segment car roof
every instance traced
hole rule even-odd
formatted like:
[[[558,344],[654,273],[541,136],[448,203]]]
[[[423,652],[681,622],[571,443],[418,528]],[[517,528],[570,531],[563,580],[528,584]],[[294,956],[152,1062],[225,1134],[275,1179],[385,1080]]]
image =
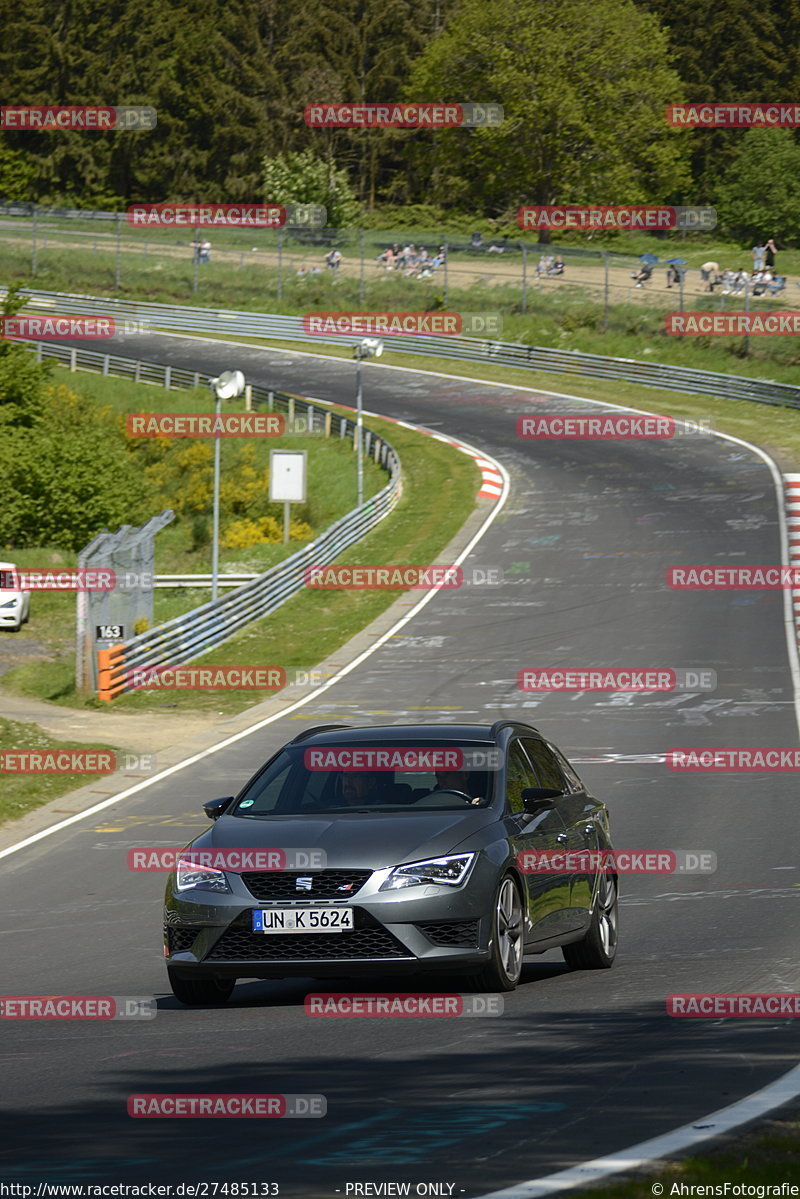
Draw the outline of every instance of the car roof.
[[[477,741],[495,744],[500,727],[513,727],[539,736],[537,729],[512,721],[502,721],[494,724],[467,724],[435,723],[361,726],[327,725],[313,727],[298,734],[290,744],[297,743],[327,745],[349,745],[356,740],[360,743],[402,743],[413,744],[421,740],[427,741],[450,742]]]

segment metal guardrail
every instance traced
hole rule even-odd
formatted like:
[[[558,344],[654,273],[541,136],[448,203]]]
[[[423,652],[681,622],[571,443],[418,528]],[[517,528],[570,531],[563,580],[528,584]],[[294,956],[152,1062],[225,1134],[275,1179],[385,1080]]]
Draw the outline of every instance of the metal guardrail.
[[[390,451],[391,482],[359,510],[353,510],[328,529],[313,542],[251,582],[240,586],[227,596],[207,603],[148,632],[98,652],[99,681],[98,698],[108,701],[135,687],[134,672],[151,672],[189,662],[221,644],[246,625],[271,613],[304,587],[306,566],[329,564],[342,552],[364,536],[389,513],[399,497],[400,469],[396,453],[383,443]]]
[[[210,574],[201,574],[156,574],[152,585],[157,589],[178,588],[210,588],[214,577]],[[237,587],[258,577],[257,572],[239,572],[228,574],[221,573],[217,577],[218,587],[223,588]]]
[[[381,337],[387,348],[395,352],[450,358],[515,367],[520,369],[630,382],[644,387],[702,394],[723,398],[800,408],[800,387],[776,382],[683,367],[490,340],[425,336]],[[155,328],[327,344],[350,345],[357,337],[321,337],[305,333],[300,317],[231,310],[217,310],[30,290],[25,290],[31,308],[60,313],[101,314],[125,320],[143,321]]]
[[[97,651],[98,698],[108,701],[133,688],[130,676],[134,671],[155,671],[189,662],[219,645],[248,624],[271,613],[304,587],[306,566],[327,564],[373,529],[392,509],[401,495],[401,463],[392,445],[371,430],[362,430],[364,453],[389,472],[390,482],[360,508],[353,509],[312,542],[266,572],[236,586],[232,592],[128,640]],[[49,343],[24,343],[41,360],[46,357],[67,363],[73,370],[83,369],[171,388],[193,387],[209,383],[211,375]],[[253,406],[287,413],[287,430],[292,431],[302,419],[305,431],[354,440],[356,422],[295,396],[253,385],[249,390]],[[156,586],[174,586],[174,580],[192,577],[166,575]],[[224,585],[224,574],[218,580]]]

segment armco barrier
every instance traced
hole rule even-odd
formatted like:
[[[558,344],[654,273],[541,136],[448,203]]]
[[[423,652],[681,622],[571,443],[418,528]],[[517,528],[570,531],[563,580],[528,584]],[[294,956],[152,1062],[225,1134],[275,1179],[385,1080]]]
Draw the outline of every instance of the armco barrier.
[[[305,566],[327,564],[373,529],[393,508],[402,491],[400,461],[394,448],[371,430],[362,430],[364,457],[371,457],[390,474],[389,482],[381,491],[328,528],[317,539],[266,572],[236,587],[232,592],[127,641],[97,651],[98,699],[109,701],[131,688],[127,676],[134,670],[153,670],[181,665],[208,652],[254,620],[266,616],[303,588]],[[46,357],[69,363],[73,369],[86,369],[174,388],[206,385],[211,376],[143,362],[42,342],[27,344],[40,358]],[[254,386],[249,389],[253,406],[287,413],[287,431],[302,418],[308,432],[354,439],[356,422],[295,396]]]
[[[386,347],[395,352],[491,363],[523,369],[631,382],[646,387],[710,395],[735,400],[746,400],[778,406],[800,407],[800,387],[770,381],[655,363],[496,341],[426,336],[382,337]],[[31,290],[22,291],[31,310],[47,312],[97,314],[147,322],[155,329],[244,336],[315,343],[349,345],[361,339],[357,337],[321,338],[304,333],[300,317],[231,310],[217,310]]]

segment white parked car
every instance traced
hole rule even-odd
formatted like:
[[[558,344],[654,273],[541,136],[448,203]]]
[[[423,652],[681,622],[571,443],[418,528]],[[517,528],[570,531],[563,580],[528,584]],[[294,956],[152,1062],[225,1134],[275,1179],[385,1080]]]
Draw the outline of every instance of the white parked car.
[[[29,620],[30,604],[30,592],[19,589],[19,578],[15,564],[6,562],[0,562],[0,628],[8,628],[16,632]]]

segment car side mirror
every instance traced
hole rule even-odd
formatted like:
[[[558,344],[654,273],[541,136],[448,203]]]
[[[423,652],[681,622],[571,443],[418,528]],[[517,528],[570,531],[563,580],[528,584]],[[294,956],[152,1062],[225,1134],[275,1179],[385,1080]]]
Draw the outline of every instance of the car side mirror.
[[[203,805],[203,809],[208,818],[212,820],[217,820],[232,802],[234,797],[230,796],[207,801]]]
[[[555,801],[563,795],[561,791],[549,788],[534,787],[523,789],[521,796],[524,809],[529,814],[533,815],[555,807]]]

